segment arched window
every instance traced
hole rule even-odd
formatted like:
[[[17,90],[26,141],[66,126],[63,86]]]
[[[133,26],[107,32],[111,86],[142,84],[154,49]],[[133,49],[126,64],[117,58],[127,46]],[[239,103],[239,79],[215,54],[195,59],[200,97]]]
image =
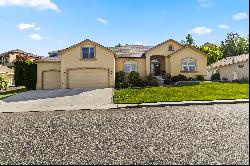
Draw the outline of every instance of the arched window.
[[[133,61],[126,61],[124,64],[124,72],[126,73],[130,73],[132,71],[136,71],[137,73],[137,62]]]
[[[186,59],[182,59],[182,71],[190,72],[195,71],[197,70],[196,66],[197,64],[196,63],[196,59],[190,58],[184,58]]]

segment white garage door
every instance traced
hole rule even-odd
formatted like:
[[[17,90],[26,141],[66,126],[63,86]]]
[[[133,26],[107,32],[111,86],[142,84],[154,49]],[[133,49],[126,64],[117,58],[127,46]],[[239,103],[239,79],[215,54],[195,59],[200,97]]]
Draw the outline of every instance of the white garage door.
[[[59,71],[45,71],[47,72],[43,72],[43,89],[57,89],[61,88],[61,72]]]
[[[70,69],[72,70],[68,70],[68,88],[105,88],[109,87],[109,83],[108,70],[106,69]]]

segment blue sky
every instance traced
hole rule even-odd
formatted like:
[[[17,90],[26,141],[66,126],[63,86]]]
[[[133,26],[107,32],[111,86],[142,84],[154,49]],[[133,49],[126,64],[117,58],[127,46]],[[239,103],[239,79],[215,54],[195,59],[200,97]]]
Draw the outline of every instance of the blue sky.
[[[113,46],[119,43],[126,44],[133,44],[156,45],[170,38],[180,41],[185,38],[188,33],[192,33],[197,46],[207,42],[218,44],[226,38],[226,34],[230,32],[236,32],[243,36],[247,36],[249,29],[249,4],[248,0],[41,0],[0,0],[0,52],[4,52],[13,49],[21,49],[25,51],[44,56],[50,51],[68,47],[87,38],[88,38],[106,46]]]

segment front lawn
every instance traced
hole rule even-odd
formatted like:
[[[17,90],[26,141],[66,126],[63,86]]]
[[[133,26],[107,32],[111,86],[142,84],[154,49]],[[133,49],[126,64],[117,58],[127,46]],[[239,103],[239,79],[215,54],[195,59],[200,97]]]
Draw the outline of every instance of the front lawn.
[[[115,90],[114,97],[114,103],[118,104],[129,103],[140,103],[155,102],[178,101],[206,100],[211,100],[234,99],[244,99],[249,98],[249,84],[229,83],[205,82],[201,82],[200,85],[188,86],[183,86],[161,87],[154,87],[138,89],[125,89]]]
[[[26,88],[25,87],[21,87],[19,88],[14,88],[10,90],[2,91],[0,91],[0,100],[4,99],[5,98],[9,97],[18,93],[26,91]]]

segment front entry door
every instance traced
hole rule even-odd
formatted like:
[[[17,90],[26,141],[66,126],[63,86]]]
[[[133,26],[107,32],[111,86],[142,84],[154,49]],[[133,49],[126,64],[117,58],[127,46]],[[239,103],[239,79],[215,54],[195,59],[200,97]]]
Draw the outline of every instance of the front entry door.
[[[156,76],[160,76],[161,74],[160,68],[160,64],[158,63],[157,63],[153,65],[154,67],[154,73]]]

